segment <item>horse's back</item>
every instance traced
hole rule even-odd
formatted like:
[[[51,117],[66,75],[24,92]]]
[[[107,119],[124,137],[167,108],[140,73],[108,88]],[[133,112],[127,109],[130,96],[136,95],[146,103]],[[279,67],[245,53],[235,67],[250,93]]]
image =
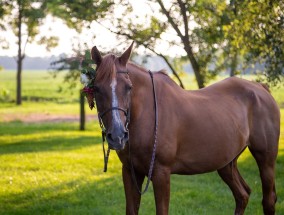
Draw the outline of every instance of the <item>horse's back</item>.
[[[221,100],[225,100],[225,102],[236,101],[241,105],[244,105],[250,111],[254,112],[254,114],[269,115],[268,117],[273,117],[271,118],[279,119],[279,109],[274,99],[270,93],[269,88],[264,84],[246,80],[235,77],[231,77],[233,78],[228,78],[220,82],[198,91],[196,91],[196,94],[207,97],[207,98],[215,103]]]

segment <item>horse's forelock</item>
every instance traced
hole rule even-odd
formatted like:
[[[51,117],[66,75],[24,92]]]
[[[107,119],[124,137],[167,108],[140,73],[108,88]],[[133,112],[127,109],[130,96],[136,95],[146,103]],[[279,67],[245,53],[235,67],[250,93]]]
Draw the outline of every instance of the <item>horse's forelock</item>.
[[[115,56],[111,54],[110,54],[103,57],[102,61],[97,69],[95,82],[111,82],[114,77],[116,72],[115,67]]]

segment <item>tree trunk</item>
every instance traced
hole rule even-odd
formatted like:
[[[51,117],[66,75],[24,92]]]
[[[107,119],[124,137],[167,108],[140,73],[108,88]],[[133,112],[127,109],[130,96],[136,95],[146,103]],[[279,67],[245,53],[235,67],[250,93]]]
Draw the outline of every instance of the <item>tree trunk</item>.
[[[22,104],[21,91],[21,81],[22,65],[22,61],[18,59],[17,66],[17,73],[16,88],[16,103],[17,105],[21,105]]]
[[[184,29],[184,35],[179,28],[180,25],[179,22],[175,22],[175,20],[171,17],[170,13],[171,12],[166,9],[164,4],[162,0],[157,0],[157,1],[161,8],[162,12],[168,19],[168,21],[181,39],[184,45],[184,50],[185,50],[190,61],[194,72],[199,89],[204,87],[204,75],[201,73],[200,66],[195,58],[189,39],[188,26],[188,16],[187,11],[188,13],[188,7],[185,2],[181,1],[177,1],[180,7],[181,13],[183,19]]]
[[[21,4],[20,1],[18,7],[19,5],[18,23],[18,36],[17,34],[18,40],[18,47],[17,64],[17,70],[16,87],[16,103],[17,105],[21,105],[22,103],[21,90],[21,86],[22,68],[22,64],[24,57],[24,56],[22,53],[21,44],[22,46],[22,11]]]
[[[85,130],[85,105],[84,105],[85,103],[84,96],[81,92],[80,90],[80,130]]]
[[[191,63],[195,76],[198,86],[199,90],[200,89],[205,87],[204,78],[203,74],[201,74],[200,66],[199,65],[195,58],[191,48],[187,43],[187,41],[184,41],[184,48]]]
[[[231,77],[235,76],[238,62],[237,56],[237,52],[235,52],[234,55],[231,60],[230,71],[230,77]]]
[[[181,79],[178,74],[173,67],[166,57],[167,56],[161,55],[163,54],[158,54],[159,56],[163,58],[172,71],[174,76],[178,79],[179,85],[184,89],[185,89]]]

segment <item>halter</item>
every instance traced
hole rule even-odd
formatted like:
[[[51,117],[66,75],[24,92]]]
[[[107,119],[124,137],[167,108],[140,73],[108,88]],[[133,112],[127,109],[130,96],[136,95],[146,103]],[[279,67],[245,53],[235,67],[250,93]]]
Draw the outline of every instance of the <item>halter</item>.
[[[123,112],[125,114],[126,118],[126,122],[125,127],[128,134],[129,130],[128,132],[128,127],[130,120],[130,107],[126,110],[122,108],[118,107],[113,107],[109,108],[103,112],[102,113],[98,113],[99,123],[100,126],[102,130],[102,145],[104,157],[104,172],[106,172],[107,171],[108,157],[109,159],[110,149],[108,146],[107,153],[106,152],[104,144],[105,143],[106,135],[106,129],[103,123],[102,118],[109,112],[114,110],[118,110]],[[129,74],[129,72],[127,71],[117,71],[117,73],[122,73]]]
[[[150,165],[149,169],[147,182],[143,191],[139,188],[135,174],[135,172],[133,164],[131,157],[131,152],[130,141],[128,141],[129,149],[129,157],[131,170],[132,180],[136,187],[138,192],[142,195],[147,191],[151,180],[153,171],[156,153],[157,143],[158,118],[158,108],[156,94],[155,85],[152,71],[148,71],[151,78],[152,87],[153,93],[154,104],[155,118],[154,139],[154,143],[153,148]],[[112,107],[108,109],[101,113],[98,113],[99,123],[102,130],[102,144],[104,156],[104,173],[105,171],[106,173],[107,169],[108,160],[110,152],[110,148],[108,147],[107,153],[106,153],[104,144],[106,135],[106,130],[104,125],[102,119],[107,113],[114,110],[118,110],[123,112],[125,114],[126,118],[126,123],[125,127],[127,132],[129,132],[128,127],[128,126],[130,122],[130,104],[128,110],[118,107]],[[119,71],[116,73],[125,73],[130,74],[126,71]]]

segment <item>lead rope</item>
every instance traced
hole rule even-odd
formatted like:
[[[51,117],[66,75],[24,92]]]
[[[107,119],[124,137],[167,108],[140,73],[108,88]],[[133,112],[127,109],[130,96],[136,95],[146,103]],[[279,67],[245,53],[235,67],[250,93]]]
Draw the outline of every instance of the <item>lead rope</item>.
[[[105,147],[105,143],[106,131],[104,126],[102,122],[102,120],[100,114],[98,114],[99,122],[100,126],[102,130],[102,145],[104,157],[104,167],[103,171],[106,172],[107,172],[107,168],[110,151],[110,150],[109,146],[106,153]]]
[[[140,189],[137,183],[137,181],[135,175],[135,171],[134,169],[132,160],[130,156],[130,141],[129,144],[129,155],[131,167],[131,172],[132,178],[137,189],[140,194],[142,195],[147,192],[152,176],[155,159],[156,154],[157,140],[158,121],[158,108],[157,103],[155,86],[152,72],[150,71],[148,71],[150,75],[153,88],[154,105],[155,115],[154,142],[153,149],[150,166],[148,174],[148,177],[146,185],[143,191],[141,190]]]

